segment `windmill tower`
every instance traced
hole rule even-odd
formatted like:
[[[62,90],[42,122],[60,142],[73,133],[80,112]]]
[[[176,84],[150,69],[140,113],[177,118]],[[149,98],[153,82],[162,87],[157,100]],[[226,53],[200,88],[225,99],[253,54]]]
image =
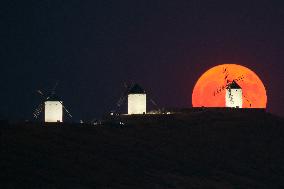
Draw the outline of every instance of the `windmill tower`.
[[[44,118],[45,122],[63,122],[63,102],[57,98],[55,97],[54,97],[47,99],[44,103]]]
[[[58,84],[59,83],[56,83],[52,90],[50,95],[49,96],[45,96],[43,92],[40,90],[36,91],[41,95],[43,101],[39,104],[38,108],[35,110],[33,114],[35,119],[38,119],[40,114],[44,109],[44,121],[47,122],[63,122],[63,111],[64,109],[68,116],[72,118],[72,116],[68,110],[67,110],[63,104],[63,103],[59,98],[55,96],[55,90]]]
[[[128,92],[128,114],[145,114],[146,112],[146,94],[144,90],[138,84],[134,84],[130,89]]]
[[[226,89],[226,93],[225,97],[226,107],[238,108],[242,108],[243,99],[242,98],[242,89],[237,83],[234,79],[229,85],[227,85]]]

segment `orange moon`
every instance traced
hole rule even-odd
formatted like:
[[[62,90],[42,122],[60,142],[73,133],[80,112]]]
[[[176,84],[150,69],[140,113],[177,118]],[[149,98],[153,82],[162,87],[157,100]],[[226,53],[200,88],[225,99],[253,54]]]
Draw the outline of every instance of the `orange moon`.
[[[265,88],[262,82],[258,76],[251,70],[243,66],[235,64],[223,64],[214,67],[205,72],[197,81],[193,90],[192,97],[192,107],[225,107],[225,94],[226,92],[224,87],[227,83],[231,81],[236,80],[242,89],[243,95],[243,108],[266,108],[267,101],[267,97]]]

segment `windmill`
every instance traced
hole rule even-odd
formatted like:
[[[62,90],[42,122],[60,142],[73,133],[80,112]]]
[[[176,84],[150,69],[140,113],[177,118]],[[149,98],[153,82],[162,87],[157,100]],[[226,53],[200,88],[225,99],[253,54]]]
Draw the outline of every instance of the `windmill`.
[[[232,80],[229,80],[229,72],[227,68],[226,67],[223,69],[224,81],[225,84],[218,88],[213,92],[214,97],[215,96],[219,94],[223,91],[226,90],[225,100],[226,102],[226,107],[229,107],[242,108],[242,104],[243,98],[242,89],[238,84],[237,82],[242,81],[243,81],[244,77],[243,75],[239,76],[236,78]]]
[[[55,91],[58,85],[58,82],[56,82],[56,83],[52,89],[49,96],[46,96],[41,90],[37,90],[37,93],[41,96],[42,100],[42,101],[38,106],[33,113],[34,118],[37,119],[38,119],[42,111],[44,110],[44,118],[45,122],[63,122],[63,111],[64,109],[68,116],[72,118],[72,116],[65,106],[64,106],[62,101],[57,97],[55,95]]]
[[[124,83],[124,89],[117,103],[116,102],[117,107],[117,111],[119,110],[126,100],[127,98],[128,110],[128,114],[142,114],[146,113],[146,106],[147,102],[146,97],[147,95],[144,89],[142,89],[139,85],[132,82],[130,84]],[[151,103],[155,106],[157,106],[156,102],[151,98],[150,99],[150,103]]]

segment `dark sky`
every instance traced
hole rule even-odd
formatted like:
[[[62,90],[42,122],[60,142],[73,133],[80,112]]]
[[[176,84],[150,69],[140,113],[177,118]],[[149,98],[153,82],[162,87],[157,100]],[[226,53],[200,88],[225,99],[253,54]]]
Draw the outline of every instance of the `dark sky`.
[[[284,73],[284,8],[283,3],[268,1],[223,1],[184,1],[162,0],[139,1],[131,0],[127,1],[105,0],[100,1],[46,0],[22,1],[10,0],[1,6],[1,18],[5,18],[1,25],[1,90],[0,95],[2,102],[0,109],[0,116],[12,118],[32,118],[32,112],[41,100],[35,91],[39,89],[49,91],[58,79],[59,83],[57,92],[76,119],[91,119],[113,109],[123,89],[123,82],[138,82],[149,92],[149,96],[155,100],[160,107],[190,107],[192,89],[199,76],[210,67],[224,63],[237,63],[245,66],[255,71],[261,79],[266,87],[268,98],[268,111],[284,116],[284,91],[283,87]]]

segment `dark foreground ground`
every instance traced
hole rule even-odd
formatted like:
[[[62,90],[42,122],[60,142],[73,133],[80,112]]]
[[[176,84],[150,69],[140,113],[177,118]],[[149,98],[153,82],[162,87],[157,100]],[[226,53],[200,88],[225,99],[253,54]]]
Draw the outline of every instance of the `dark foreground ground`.
[[[43,124],[1,124],[1,135],[0,188],[127,188],[131,189],[136,188],[158,189],[175,188],[270,188],[284,188],[284,119],[264,113],[227,113],[197,112],[189,115],[145,117],[138,121],[134,119],[123,127],[113,124],[95,127],[79,125],[43,126]]]

